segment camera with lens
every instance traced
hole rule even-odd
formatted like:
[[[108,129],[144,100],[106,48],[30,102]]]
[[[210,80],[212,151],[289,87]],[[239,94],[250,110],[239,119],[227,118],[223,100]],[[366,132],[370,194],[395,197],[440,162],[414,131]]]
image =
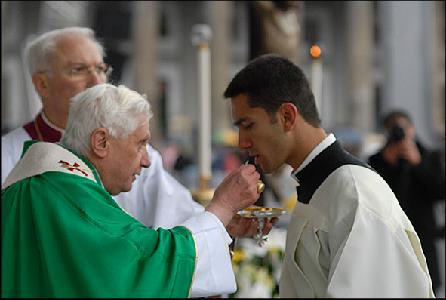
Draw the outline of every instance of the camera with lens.
[[[399,142],[405,138],[405,132],[403,128],[397,125],[395,126],[393,126],[389,131],[388,137],[387,139],[387,143],[390,144]]]

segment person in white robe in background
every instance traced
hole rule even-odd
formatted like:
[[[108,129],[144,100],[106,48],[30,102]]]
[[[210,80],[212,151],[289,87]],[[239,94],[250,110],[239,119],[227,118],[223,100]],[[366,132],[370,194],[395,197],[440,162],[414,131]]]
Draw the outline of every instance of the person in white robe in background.
[[[26,52],[27,63],[33,83],[42,101],[42,110],[35,119],[21,127],[14,130],[2,137],[2,183],[20,158],[24,141],[32,139],[49,142],[58,142],[64,132],[68,116],[69,102],[70,98],[89,87],[97,84],[106,82],[109,68],[103,61],[105,54],[103,47],[94,37],[94,33],[90,28],[70,27],[51,31],[38,36],[27,45]],[[204,211],[204,207],[193,200],[190,192],[163,168],[161,155],[152,146],[146,145],[153,165],[144,170],[134,184],[131,192],[123,193],[114,197],[118,204],[126,211],[147,226],[153,228],[163,227],[168,228],[178,224],[194,214]]]
[[[239,128],[239,147],[256,158],[256,163],[264,173],[272,173],[286,163],[293,168],[291,176],[296,180],[298,201],[292,213],[287,233],[285,252],[279,290],[280,296],[292,298],[346,297],[420,297],[427,298],[434,297],[430,275],[418,236],[391,189],[382,177],[369,166],[343,149],[333,134],[327,134],[321,124],[314,97],[303,71],[290,61],[277,55],[270,54],[257,57],[235,75],[224,93],[225,98],[231,98],[233,122]]]

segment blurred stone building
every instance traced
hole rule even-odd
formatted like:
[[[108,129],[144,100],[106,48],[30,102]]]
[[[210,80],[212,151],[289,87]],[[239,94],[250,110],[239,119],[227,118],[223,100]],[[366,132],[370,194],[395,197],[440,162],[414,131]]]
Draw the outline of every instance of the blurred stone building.
[[[248,62],[250,29],[247,1],[137,1],[41,1],[29,2],[21,1],[2,3],[2,134],[32,118],[41,107],[22,62],[24,42],[33,34],[55,28],[74,25],[93,27],[107,48],[107,60],[114,66],[112,81],[124,83],[148,95],[155,107],[155,118],[152,124],[156,139],[181,139],[192,142],[197,126],[197,53],[190,40],[192,24],[208,23],[214,32],[211,44],[212,119],[213,132],[231,128],[228,104],[221,95],[233,74]],[[324,67],[319,101],[324,127],[350,126],[365,134],[379,130],[379,115],[393,108],[402,106],[412,114],[420,135],[425,142],[433,146],[442,146],[444,139],[444,2],[415,1],[411,2],[387,1],[300,1],[298,19],[299,24],[298,57],[294,59],[302,66],[311,81],[312,61],[308,51],[312,44],[318,44],[322,50],[320,61]]]

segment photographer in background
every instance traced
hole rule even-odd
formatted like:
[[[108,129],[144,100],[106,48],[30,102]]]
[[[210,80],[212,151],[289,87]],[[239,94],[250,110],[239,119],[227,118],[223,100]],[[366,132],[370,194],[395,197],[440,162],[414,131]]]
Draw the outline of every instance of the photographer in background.
[[[415,128],[408,114],[402,111],[392,111],[383,118],[383,126],[387,134],[387,142],[381,150],[369,158],[369,164],[386,180],[398,199],[402,208],[406,213],[419,236],[432,280],[434,293],[441,286],[439,264],[435,243],[442,231],[437,229],[434,211],[434,202],[445,199],[445,179],[443,166],[440,153],[426,149],[416,137]]]

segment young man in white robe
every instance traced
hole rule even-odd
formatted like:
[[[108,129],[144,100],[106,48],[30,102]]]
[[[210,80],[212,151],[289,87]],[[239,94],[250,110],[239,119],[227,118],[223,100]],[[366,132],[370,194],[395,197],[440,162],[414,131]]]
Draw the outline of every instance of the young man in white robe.
[[[257,57],[235,75],[224,93],[225,97],[231,99],[233,121],[239,130],[239,147],[256,158],[256,163],[265,173],[271,173],[286,163],[293,168],[292,176],[297,182],[298,203],[293,210],[287,233],[285,254],[280,282],[280,296],[293,298],[316,297],[434,297],[428,268],[417,234],[387,183],[370,167],[343,149],[333,134],[328,134],[320,126],[320,120],[313,95],[306,78],[301,69],[285,58],[273,54]]]

